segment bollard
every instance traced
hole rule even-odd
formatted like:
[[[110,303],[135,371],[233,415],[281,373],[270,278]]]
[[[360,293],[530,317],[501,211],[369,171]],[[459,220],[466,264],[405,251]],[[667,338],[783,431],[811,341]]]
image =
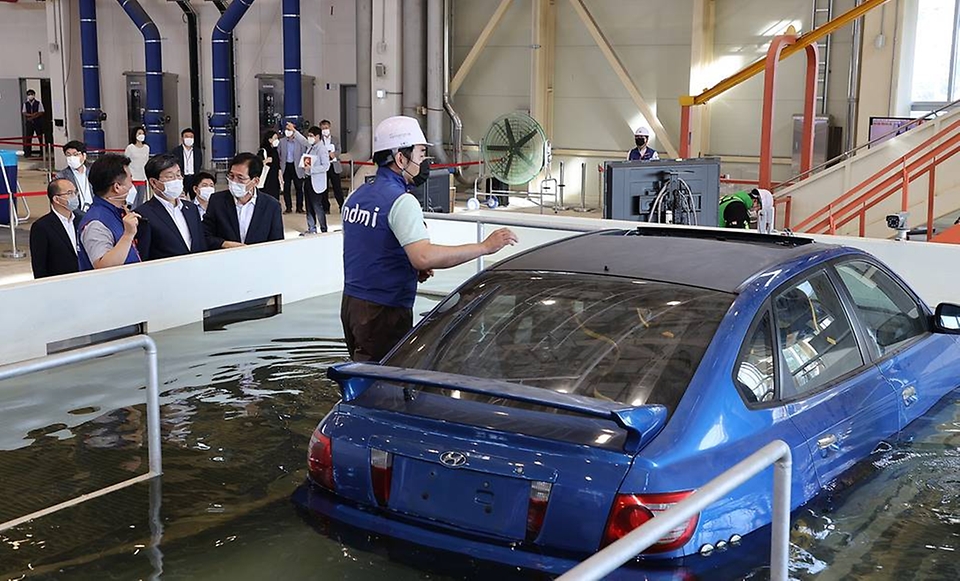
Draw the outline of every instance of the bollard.
[[[559,204],[554,208],[555,212],[562,211],[566,211],[568,208],[564,204],[564,190],[565,186],[564,181],[564,162],[560,160],[559,165],[559,183],[557,187],[559,194]]]
[[[580,196],[581,200],[580,207],[574,209],[574,211],[579,212],[589,212],[593,211],[593,208],[587,208],[585,205],[586,177],[587,173],[586,166],[588,165],[584,161],[581,165],[581,185]]]

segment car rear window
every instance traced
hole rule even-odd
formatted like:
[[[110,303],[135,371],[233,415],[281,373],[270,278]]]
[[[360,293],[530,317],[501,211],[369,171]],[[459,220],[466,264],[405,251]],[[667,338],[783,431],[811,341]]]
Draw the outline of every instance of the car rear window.
[[[492,271],[445,299],[406,342],[383,363],[393,366],[439,371],[500,380],[631,405],[662,404],[672,412],[681,398],[719,324],[735,297],[731,294],[669,283],[580,274]],[[494,403],[488,396],[461,395],[466,398]]]

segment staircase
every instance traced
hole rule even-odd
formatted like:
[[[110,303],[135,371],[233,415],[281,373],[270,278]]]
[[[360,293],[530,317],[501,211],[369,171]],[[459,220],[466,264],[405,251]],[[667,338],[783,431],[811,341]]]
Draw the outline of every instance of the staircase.
[[[862,149],[850,159],[776,191],[779,225],[800,232],[888,238],[895,233],[886,226],[885,216],[899,212],[909,212],[908,227],[926,226],[931,232],[938,220],[955,217],[960,207],[960,144],[960,110],[955,102],[945,111],[921,122],[914,128],[898,136]]]

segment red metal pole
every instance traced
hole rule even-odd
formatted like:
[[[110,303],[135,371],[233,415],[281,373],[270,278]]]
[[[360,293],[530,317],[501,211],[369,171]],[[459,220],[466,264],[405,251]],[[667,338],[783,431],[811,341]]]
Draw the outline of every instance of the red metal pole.
[[[683,105],[681,109],[680,145],[679,155],[681,159],[686,159],[690,158],[691,134],[690,126],[691,126],[692,107],[689,105]]]
[[[928,197],[927,220],[927,240],[931,239],[933,235],[934,207],[936,170],[936,160],[933,165],[932,164],[928,173]]]
[[[906,165],[905,160],[901,175],[902,184],[901,207],[901,212],[907,212],[909,205],[909,172]]]
[[[784,229],[790,229],[791,219],[792,196],[788,196],[785,203],[784,220]]]
[[[815,112],[819,56],[817,44],[812,44],[806,47],[807,60],[803,131],[800,168],[800,172],[808,179],[810,174],[806,174],[812,167],[814,143]]]
[[[782,35],[774,37],[772,41],[766,57],[764,79],[764,91],[762,115],[759,173],[759,186],[764,189],[771,189],[772,179],[772,130],[774,111],[774,99],[776,75],[780,54],[785,47],[796,42],[797,38],[795,35]]]

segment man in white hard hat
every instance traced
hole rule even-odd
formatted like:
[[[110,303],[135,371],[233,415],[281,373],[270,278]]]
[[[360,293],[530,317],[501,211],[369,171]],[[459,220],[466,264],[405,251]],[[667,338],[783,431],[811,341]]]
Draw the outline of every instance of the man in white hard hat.
[[[481,243],[452,246],[437,245],[430,242],[419,201],[407,190],[424,182],[429,174],[428,144],[417,121],[411,117],[395,116],[381,121],[374,133],[374,161],[379,168],[374,182],[361,186],[347,199],[342,212],[345,286],[342,299],[341,316],[347,348],[353,361],[380,361],[412,327],[414,301],[418,283],[432,276],[433,269],[453,267],[498,251],[517,242],[517,237],[507,228],[496,230]]]
[[[650,135],[649,129],[644,126],[640,126],[634,133],[636,147],[630,150],[628,157],[628,161],[643,161],[660,160],[657,152],[648,146]]]

